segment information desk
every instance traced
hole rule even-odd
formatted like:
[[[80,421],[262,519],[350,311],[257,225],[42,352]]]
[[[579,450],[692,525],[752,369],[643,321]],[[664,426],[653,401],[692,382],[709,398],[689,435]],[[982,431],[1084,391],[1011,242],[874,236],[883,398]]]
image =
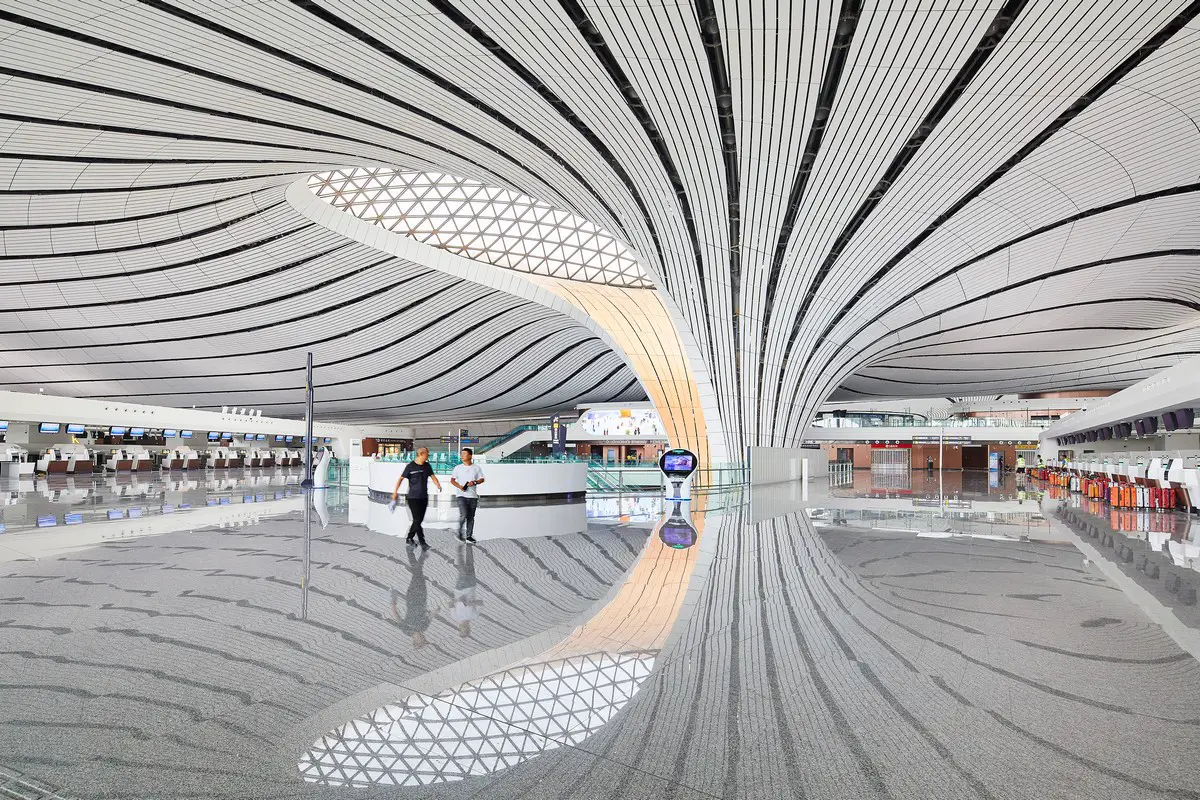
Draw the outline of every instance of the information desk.
[[[587,464],[583,462],[565,462],[524,464],[516,463],[500,463],[492,464],[476,462],[483,470],[485,482],[477,487],[482,505],[487,505],[489,500],[498,501],[504,499],[523,500],[546,499],[563,499],[582,496],[587,490]],[[386,462],[372,461],[369,465],[368,487],[374,496],[391,494],[405,466],[406,462]],[[449,474],[438,476],[445,495],[454,496]],[[437,494],[430,480],[430,494],[433,498]],[[351,475],[358,473],[352,466]],[[407,484],[402,489],[402,494],[407,490]]]

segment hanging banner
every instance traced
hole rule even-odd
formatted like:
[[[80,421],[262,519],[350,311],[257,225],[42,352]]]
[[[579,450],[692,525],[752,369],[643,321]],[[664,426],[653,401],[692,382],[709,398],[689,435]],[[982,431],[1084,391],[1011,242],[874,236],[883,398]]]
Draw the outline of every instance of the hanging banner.
[[[552,455],[565,455],[566,447],[566,425],[562,423],[559,414],[554,414],[551,418],[550,428],[551,432]]]

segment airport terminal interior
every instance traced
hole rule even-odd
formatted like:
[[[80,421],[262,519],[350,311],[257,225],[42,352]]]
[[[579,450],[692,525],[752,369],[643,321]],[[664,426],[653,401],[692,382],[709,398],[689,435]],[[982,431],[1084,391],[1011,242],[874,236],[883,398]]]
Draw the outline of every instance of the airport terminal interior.
[[[0,0],[0,797],[21,800],[775,799],[1200,799],[1200,0],[812,0],[486,0]]]

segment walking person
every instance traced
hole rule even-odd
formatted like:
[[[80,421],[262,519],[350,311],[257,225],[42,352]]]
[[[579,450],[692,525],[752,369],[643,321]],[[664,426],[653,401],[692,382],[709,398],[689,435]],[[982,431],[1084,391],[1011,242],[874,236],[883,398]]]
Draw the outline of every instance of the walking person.
[[[438,491],[442,488],[428,460],[429,452],[426,447],[418,448],[415,460],[406,465],[393,491],[393,503],[398,501],[401,484],[407,479],[409,483],[406,495],[406,501],[412,520],[406,539],[406,544],[412,546],[418,540],[422,548],[428,548],[422,526],[429,500],[427,481],[432,480]]]
[[[471,448],[463,448],[461,452],[462,463],[454,468],[451,478],[451,483],[455,490],[457,503],[459,508],[458,540],[475,543],[473,532],[475,516],[478,503],[478,492],[476,487],[486,481],[481,468],[473,462],[473,452]]]

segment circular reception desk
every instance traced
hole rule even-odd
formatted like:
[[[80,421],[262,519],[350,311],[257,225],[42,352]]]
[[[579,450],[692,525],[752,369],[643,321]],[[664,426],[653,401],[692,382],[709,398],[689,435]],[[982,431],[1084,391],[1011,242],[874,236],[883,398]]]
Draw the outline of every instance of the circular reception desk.
[[[476,462],[483,470],[485,482],[477,487],[481,506],[509,503],[531,504],[541,501],[559,501],[583,498],[587,489],[587,464],[581,462],[533,463],[533,464]],[[402,462],[381,462],[372,460],[369,464],[368,488],[373,499],[389,498],[406,464]],[[449,474],[437,474],[445,495],[453,495]],[[431,496],[436,494],[431,485]]]

